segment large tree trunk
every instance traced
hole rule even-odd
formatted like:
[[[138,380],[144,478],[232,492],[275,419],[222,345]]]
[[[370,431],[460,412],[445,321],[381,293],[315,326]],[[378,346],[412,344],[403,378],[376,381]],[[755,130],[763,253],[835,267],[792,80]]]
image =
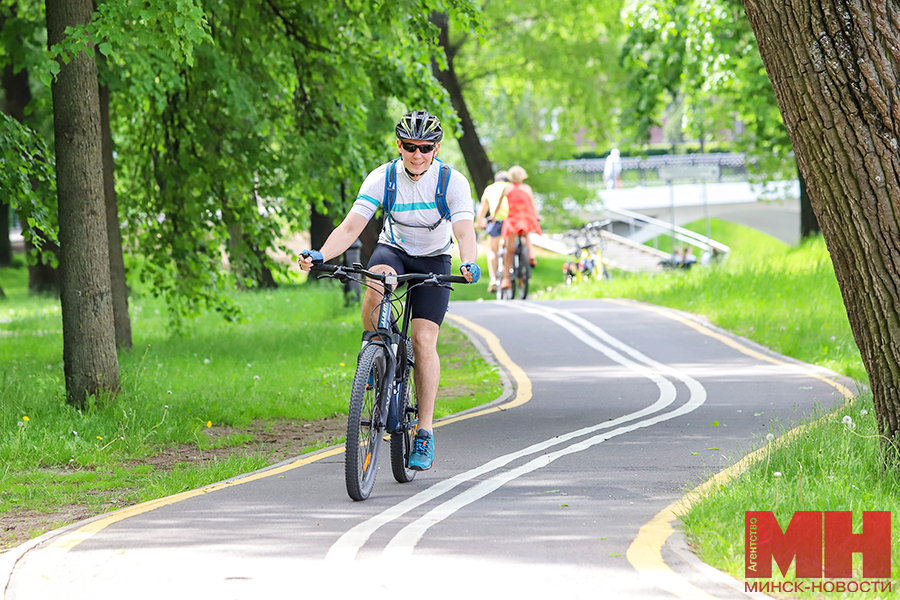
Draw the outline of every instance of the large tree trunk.
[[[434,74],[449,94],[454,108],[461,122],[463,134],[459,140],[459,145],[476,191],[476,198],[480,198],[485,187],[493,182],[494,174],[492,165],[476,131],[474,123],[469,112],[458,80],[453,65],[453,61],[457,50],[449,44],[449,18],[447,13],[433,12],[430,20],[440,29],[439,42],[444,50],[447,62],[447,70],[440,70],[436,63],[432,65]]]
[[[107,84],[99,87],[102,149],[103,182],[110,267],[110,276],[116,347],[121,349],[130,350],[133,346],[131,327],[128,306],[128,289],[122,245],[122,238],[115,186],[115,169],[113,144],[109,112],[109,100],[110,92]]]
[[[894,2],[862,0],[743,0],[795,150],[800,170],[808,186],[810,198],[833,262],[854,336],[868,374],[880,429],[888,443],[900,443],[900,149],[900,89],[898,83],[900,37],[898,5]]]
[[[80,51],[67,62],[60,60],[60,73],[52,88],[55,136],[61,272],[61,299],[63,334],[63,353],[68,402],[84,408],[88,394],[115,393],[119,387],[119,365],[116,353],[103,182],[102,148],[97,71],[95,59]],[[77,27],[91,23],[92,0],[46,0],[48,43],[51,47],[63,41],[66,27]]]

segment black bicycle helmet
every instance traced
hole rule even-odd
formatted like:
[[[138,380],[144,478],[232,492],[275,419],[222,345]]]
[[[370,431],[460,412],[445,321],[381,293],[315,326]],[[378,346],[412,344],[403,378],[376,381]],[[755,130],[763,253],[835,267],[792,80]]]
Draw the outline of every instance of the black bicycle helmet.
[[[418,110],[407,113],[401,118],[396,127],[396,134],[398,139],[406,139],[438,143],[442,140],[443,132],[439,119],[435,116],[423,110]]]

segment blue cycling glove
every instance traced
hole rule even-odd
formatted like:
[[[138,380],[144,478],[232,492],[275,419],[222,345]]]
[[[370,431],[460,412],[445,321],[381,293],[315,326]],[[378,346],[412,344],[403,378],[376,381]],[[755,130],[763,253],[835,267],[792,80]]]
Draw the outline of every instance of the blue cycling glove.
[[[313,264],[324,264],[324,258],[322,253],[316,250],[305,250],[301,252],[301,256],[312,258]]]
[[[480,279],[481,273],[481,269],[476,263],[472,262],[465,262],[460,267],[461,274],[464,268],[471,272],[473,276],[472,283],[476,283]]]

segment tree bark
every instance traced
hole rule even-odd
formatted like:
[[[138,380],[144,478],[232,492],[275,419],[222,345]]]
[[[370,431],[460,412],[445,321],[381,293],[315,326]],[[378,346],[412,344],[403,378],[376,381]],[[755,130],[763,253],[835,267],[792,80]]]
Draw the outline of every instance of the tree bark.
[[[821,229],[815,215],[810,199],[807,185],[803,176],[798,169],[800,193],[799,201],[800,205],[801,239],[805,239],[814,235],[821,233]]]
[[[99,100],[101,127],[103,181],[110,269],[110,277],[116,348],[130,350],[133,346],[131,326],[128,307],[128,289],[122,245],[122,238],[115,184],[115,166],[113,154],[113,144],[109,114],[109,102],[110,92],[107,84],[99,87]]]
[[[463,133],[459,140],[460,149],[463,155],[476,192],[476,198],[480,198],[485,187],[493,182],[494,174],[493,167],[479,138],[473,121],[467,107],[464,96],[453,66],[453,62],[456,51],[449,43],[449,18],[447,13],[434,12],[430,21],[440,28],[439,42],[445,53],[447,64],[447,70],[440,70],[436,62],[432,64],[434,74],[450,96],[452,104],[461,122]]]
[[[116,355],[103,182],[102,148],[97,71],[95,59],[81,51],[67,62],[60,60],[60,72],[52,87],[56,157],[60,258],[61,301],[63,332],[63,354],[68,403],[84,408],[89,394],[117,393],[120,384],[118,359]],[[66,27],[87,25],[91,21],[92,0],[46,0],[46,15],[49,47],[64,41]]]
[[[811,202],[832,259],[851,327],[870,381],[879,427],[887,442],[900,443],[900,149],[900,88],[898,84],[898,60],[900,56],[900,12],[895,2],[863,0],[743,0],[794,148],[800,170],[808,186]]]

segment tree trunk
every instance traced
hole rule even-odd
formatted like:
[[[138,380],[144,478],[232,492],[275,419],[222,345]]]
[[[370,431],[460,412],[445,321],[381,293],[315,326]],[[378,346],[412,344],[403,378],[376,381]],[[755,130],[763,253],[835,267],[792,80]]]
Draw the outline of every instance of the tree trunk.
[[[61,69],[52,89],[55,137],[61,273],[61,299],[63,334],[63,354],[68,402],[83,409],[89,394],[116,393],[119,387],[119,366],[116,352],[104,197],[101,129],[96,61],[84,52],[80,52],[67,62],[59,60]],[[64,41],[66,27],[75,27],[90,24],[92,10],[92,0],[46,0],[46,15],[49,47]]]
[[[800,204],[800,211],[801,239],[805,239],[814,235],[821,233],[821,229],[814,213],[808,191],[808,188],[802,174],[798,169],[800,192],[799,202]]]
[[[24,110],[31,98],[27,70],[23,69],[18,73],[14,73],[14,64],[9,56],[0,76],[5,97],[3,111],[20,122],[24,122]],[[12,260],[12,247],[9,236],[11,226],[10,213],[10,204],[6,198],[0,198],[0,267],[6,267],[10,265]],[[5,28],[7,20],[6,15],[0,15],[0,32]],[[15,3],[11,8],[12,17],[16,17],[17,9]]]
[[[11,220],[10,217],[10,205],[6,202],[0,201],[0,268],[11,266],[12,258],[12,247],[10,239]]]
[[[898,84],[898,52],[900,36],[897,4],[864,0],[743,0],[796,154],[799,168],[809,188],[809,196],[832,258],[851,327],[870,381],[880,431],[889,443],[900,443],[900,149],[900,88]]]
[[[459,145],[476,191],[476,198],[480,198],[484,188],[493,182],[494,175],[493,167],[481,142],[476,131],[474,123],[469,112],[458,80],[453,65],[456,50],[449,45],[449,18],[447,13],[433,12],[431,20],[440,30],[439,43],[444,50],[447,62],[447,70],[441,71],[436,63],[432,64],[434,74],[450,96],[452,104],[461,122],[463,133],[459,140]]]
[[[133,345],[128,305],[128,288],[123,255],[121,230],[115,186],[115,167],[113,153],[113,144],[109,114],[109,87],[103,84],[99,89],[102,148],[103,181],[110,268],[110,279],[115,332],[116,348],[130,350]]]

